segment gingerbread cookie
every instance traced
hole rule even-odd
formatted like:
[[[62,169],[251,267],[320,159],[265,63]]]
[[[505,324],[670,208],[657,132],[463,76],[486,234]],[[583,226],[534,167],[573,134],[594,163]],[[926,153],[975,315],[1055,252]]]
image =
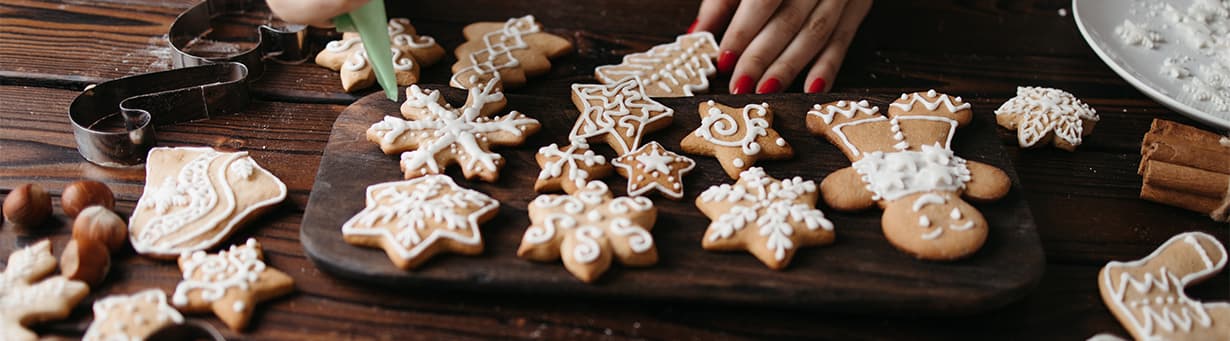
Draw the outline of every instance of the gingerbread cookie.
[[[646,93],[651,97],[674,97],[693,96],[695,91],[708,91],[709,78],[717,72],[712,60],[718,57],[718,46],[712,34],[704,31],[678,36],[675,42],[656,46],[645,52],[626,55],[621,64],[596,67],[595,74],[597,79],[606,84],[614,84],[629,78],[636,78],[643,84]]]
[[[212,248],[232,234],[237,228],[278,204],[286,197],[287,189],[284,183],[271,173],[258,165],[246,152],[222,152],[209,148],[178,147],[174,148],[157,147],[149,151],[146,168],[146,187],[130,218],[129,225],[129,238],[135,251],[149,257],[168,259],[185,253]]]
[[[747,105],[740,109],[726,106],[711,100],[700,104],[698,110],[702,119],[700,127],[683,139],[680,145],[685,152],[699,155],[714,156],[728,175],[733,179],[738,179],[740,174],[760,159],[779,160],[793,157],[793,148],[772,127],[773,115],[767,103]]]
[[[1072,152],[1082,141],[1082,137],[1090,134],[1099,119],[1096,111],[1066,91],[1051,88],[1033,87],[1018,87],[1016,96],[1010,99],[995,111],[997,123],[1005,128],[1017,130],[1018,143],[1022,147],[1032,147],[1040,143],[1044,144],[1050,141],[1055,147]]]
[[[518,256],[525,259],[544,262],[554,261],[562,258],[565,268],[580,280],[589,283],[594,281],[609,268],[613,258],[628,266],[647,266],[657,263],[658,257],[650,231],[656,219],[656,209],[651,200],[644,197],[625,197],[613,198],[607,186],[599,181],[592,181],[574,195],[540,195],[528,205],[528,210],[532,224],[526,231],[517,252]]]
[[[1100,270],[1098,283],[1101,295],[1106,305],[1136,340],[1230,340],[1230,302],[1204,303],[1188,297],[1184,289],[1212,277],[1225,267],[1227,259],[1227,250],[1214,236],[1199,232],[1187,232],[1174,236],[1145,258],[1129,262],[1111,261]]]
[[[814,182],[797,177],[780,181],[770,177],[759,167],[752,167],[741,174],[734,185],[724,184],[711,187],[697,197],[696,206],[712,220],[702,240],[702,246],[705,250],[720,251],[746,250],[772,270],[781,270],[788,265],[799,248],[832,243],[835,239],[834,226],[815,205],[819,195]]]
[[[523,85],[528,78],[544,74],[550,70],[551,65],[550,60],[571,53],[573,45],[565,38],[544,32],[531,14],[520,18],[512,18],[503,23],[495,22],[481,22],[468,25],[463,29],[466,42],[456,48],[454,52],[458,60],[452,67],[453,75],[449,84],[455,87],[466,89],[483,85],[495,79],[503,89],[511,89]]]
[[[570,139],[583,139],[590,141],[601,138],[620,156],[632,150],[637,149],[644,134],[669,126],[673,116],[674,110],[653,100],[646,95],[641,84],[634,79],[627,79],[619,83],[606,85],[572,84],[572,99],[580,114],[570,134]]]
[[[640,196],[651,190],[655,190],[668,198],[677,200],[683,197],[682,177],[695,167],[695,162],[689,158],[680,155],[666,149],[657,142],[650,142],[636,150],[615,159],[611,162],[616,168],[618,173],[628,179],[627,194],[633,196]]]
[[[160,289],[149,289],[130,295],[112,295],[94,302],[93,306],[94,320],[88,327],[82,341],[137,340],[144,340],[156,331],[167,326],[184,323],[184,319],[182,315],[167,303],[166,294]]]
[[[400,164],[406,179],[432,174],[441,174],[449,164],[461,163],[463,173],[467,179],[479,178],[489,182],[496,182],[505,159],[499,154],[489,151],[492,146],[518,146],[530,135],[538,131],[540,125],[538,121],[515,111],[503,116],[488,117],[503,109],[506,103],[504,96],[496,87],[498,76],[484,86],[470,89],[467,101],[461,108],[452,108],[437,90],[424,90],[413,84],[407,90],[407,99],[401,107],[401,113],[407,120],[389,116],[371,126],[366,133],[368,140],[378,143],[386,154],[402,153]]]
[[[418,35],[408,19],[400,18],[391,18],[388,23],[388,30],[390,37],[393,66],[398,85],[405,86],[418,82],[421,67],[431,66],[441,59],[445,53],[442,47],[431,37]],[[343,34],[343,39],[329,42],[315,58],[317,64],[339,72],[344,91],[348,92],[369,87],[376,82],[375,73],[370,63],[365,49],[358,33],[348,32]]]
[[[172,305],[186,313],[197,313],[211,311],[233,330],[239,331],[245,329],[257,303],[273,299],[288,294],[294,290],[294,280],[284,273],[267,265],[263,260],[263,253],[260,244],[254,239],[248,239],[245,244],[232,246],[228,249],[215,254],[207,254],[203,251],[181,254],[178,263],[183,275],[172,296]]]
[[[887,238],[895,247],[920,259],[933,260],[953,260],[971,255],[984,244],[987,234],[987,222],[978,210],[963,200],[994,201],[1007,194],[1011,183],[1004,172],[992,166],[956,157],[950,148],[956,129],[968,123],[972,117],[970,106],[959,98],[932,92],[906,94],[890,105],[887,117],[865,101],[840,101],[817,105],[807,116],[807,126],[813,133],[824,136],[852,161],[852,166],[829,174],[821,184],[824,200],[833,208],[844,211],[861,210],[877,204],[884,208],[882,227]]]
[[[88,295],[89,289],[87,284],[60,276],[49,276],[56,268],[56,259],[51,251],[50,241],[44,240],[10,254],[4,272],[0,274],[0,339],[9,340],[38,340],[38,335],[27,329],[26,325],[42,322],[62,319],[68,316],[74,306]]]
[[[491,219],[498,213],[499,202],[480,192],[460,187],[448,175],[429,175],[409,180],[377,184],[367,187],[366,208],[343,224],[342,235],[346,242],[354,245],[383,248],[394,264],[403,269],[414,269],[438,253],[447,252],[469,255],[482,253],[483,243],[478,225]]]
[[[536,192],[548,192],[562,190],[567,193],[574,193],[589,181],[600,179],[610,174],[613,167],[607,163],[605,157],[590,150],[588,145],[583,139],[573,139],[566,148],[560,149],[558,145],[553,144],[540,148],[535,158],[541,170],[534,186]]]

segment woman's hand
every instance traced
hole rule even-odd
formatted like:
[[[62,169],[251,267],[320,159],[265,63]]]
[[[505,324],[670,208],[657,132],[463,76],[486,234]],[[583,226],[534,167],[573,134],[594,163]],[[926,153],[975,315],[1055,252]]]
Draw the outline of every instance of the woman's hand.
[[[369,0],[267,0],[267,4],[274,14],[283,20],[291,23],[304,24],[321,27],[333,27],[332,19],[340,14],[347,13],[367,3]]]
[[[808,67],[804,90],[808,93],[817,93],[829,90],[856,31],[871,6],[872,0],[704,0],[700,7],[697,20],[689,31],[714,31],[726,27],[720,42],[718,64],[719,73],[732,74],[729,90],[732,94],[759,93],[774,93],[782,91],[783,87],[793,83],[796,77]]]

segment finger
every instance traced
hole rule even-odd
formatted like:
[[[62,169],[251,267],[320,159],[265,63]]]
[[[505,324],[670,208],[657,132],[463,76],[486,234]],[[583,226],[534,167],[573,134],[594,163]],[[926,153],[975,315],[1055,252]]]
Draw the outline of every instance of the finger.
[[[739,58],[734,71],[730,87],[732,94],[741,94],[750,93],[758,82],[768,65],[774,61],[791,40],[798,33],[804,22],[817,4],[817,0],[786,0],[779,7],[753,39]],[[766,92],[776,92],[780,90],[782,84],[778,80],[775,86],[772,81],[765,85]]]
[[[740,2],[725,32],[719,47],[718,68],[721,73],[728,74],[733,70],[740,55],[780,5],[783,0],[749,0]]]
[[[273,13],[283,20],[291,23],[319,25],[323,24],[331,26],[331,19],[338,15],[349,12],[367,3],[369,0],[270,0],[266,2]]]
[[[850,44],[859,26],[872,5],[872,0],[851,0],[842,11],[841,18],[827,44],[820,53],[808,74],[806,93],[826,92],[832,87],[832,83],[844,59]]]
[[[814,59],[827,42],[836,26],[848,0],[825,0],[815,7],[798,33],[777,58],[767,69],[761,77],[757,87],[757,93],[774,93],[793,83],[795,79]]]
[[[699,8],[696,20],[689,29],[688,33],[703,31],[711,32],[725,25],[729,22],[731,15],[738,4],[738,0],[704,0]]]

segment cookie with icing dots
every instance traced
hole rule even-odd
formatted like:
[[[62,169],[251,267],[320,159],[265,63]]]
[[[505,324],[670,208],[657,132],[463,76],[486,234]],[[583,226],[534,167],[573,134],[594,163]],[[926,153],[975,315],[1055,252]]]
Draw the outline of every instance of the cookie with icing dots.
[[[590,181],[600,179],[609,175],[613,169],[604,156],[596,153],[590,149],[588,144],[583,139],[573,139],[567,147],[560,148],[556,143],[540,148],[535,158],[541,170],[534,186],[534,190],[540,193],[557,191],[562,190],[566,193],[574,193]]]
[[[255,239],[248,239],[244,244],[232,246],[215,254],[210,254],[200,251],[181,255],[178,262],[182,273],[182,279],[177,285],[171,298],[171,302],[176,308],[185,313],[212,312],[233,330],[240,331],[246,328],[257,303],[269,300],[291,293],[294,289],[294,280],[284,273],[266,264],[261,246]]]
[[[740,174],[754,165],[759,159],[776,160],[788,159],[794,156],[793,147],[772,127],[773,114],[767,103],[747,105],[741,108],[733,108],[710,100],[700,104],[698,110],[701,117],[701,125],[681,141],[680,145],[684,152],[698,155],[713,156],[717,159],[725,172],[733,179],[738,179]]]
[[[161,289],[150,289],[129,295],[112,295],[96,301],[93,306],[94,319],[86,330],[83,341],[136,340],[145,340],[152,334],[162,328],[172,325],[184,323],[184,318],[180,313],[168,304],[166,295]]]
[[[1021,147],[1026,148],[1048,143],[1063,150],[1072,151],[1082,143],[1082,138],[1092,133],[1093,127],[1100,119],[1096,111],[1070,93],[1057,89],[1037,87],[1018,87],[1016,96],[1008,100],[995,111],[996,119],[999,125],[1017,132],[1018,142]]]
[[[547,73],[551,67],[551,60],[572,52],[573,46],[570,41],[562,37],[545,32],[532,15],[509,19],[505,22],[481,22],[468,25],[462,30],[467,41],[453,50],[458,60],[452,67],[453,75],[450,80],[450,85],[465,89],[481,86],[494,79],[499,79],[500,88],[511,89],[524,85],[527,79]]]
[[[646,93],[652,97],[677,97],[692,96],[697,92],[707,91],[709,86],[709,78],[717,72],[713,61],[718,55],[718,46],[712,34],[704,31],[678,36],[674,42],[655,46],[646,52],[629,54],[625,56],[620,64],[600,66],[595,69],[595,75],[603,84],[614,84],[629,78],[636,78],[644,85]]]
[[[656,191],[669,199],[677,200],[683,197],[684,192],[682,180],[683,176],[694,168],[695,162],[691,159],[668,150],[657,142],[650,142],[636,150],[612,160],[612,164],[616,167],[617,172],[628,180],[627,189],[628,195],[637,196],[643,195],[652,190]]]
[[[399,86],[406,86],[418,82],[421,68],[433,65],[444,56],[445,50],[431,37],[418,34],[407,18],[391,18],[388,22],[394,72]],[[316,64],[339,72],[344,91],[351,92],[369,87],[377,81],[360,36],[354,32],[346,32],[341,40],[329,42],[315,58]]]
[[[580,113],[569,135],[570,139],[581,139],[592,142],[600,139],[611,147],[620,156],[638,148],[644,135],[671,125],[674,110],[650,98],[645,92],[642,84],[634,79],[630,78],[614,84],[572,84],[572,101]]]

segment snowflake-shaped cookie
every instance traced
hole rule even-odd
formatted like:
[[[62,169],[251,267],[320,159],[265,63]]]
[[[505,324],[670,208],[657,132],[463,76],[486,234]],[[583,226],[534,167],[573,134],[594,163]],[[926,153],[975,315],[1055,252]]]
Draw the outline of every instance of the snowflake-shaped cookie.
[[[233,330],[243,330],[247,325],[257,303],[279,297],[294,291],[293,279],[284,273],[265,264],[261,245],[254,239],[248,239],[244,245],[233,245],[228,249],[215,254],[207,254],[203,251],[184,254],[178,259],[183,278],[177,285],[172,297],[172,304],[185,313],[191,313],[211,311]]]
[[[350,244],[383,248],[394,263],[402,269],[413,269],[438,253],[447,251],[455,253],[473,255],[482,252],[483,244],[478,225],[492,218],[498,213],[499,202],[480,192],[462,188],[446,175],[429,175],[416,179],[372,185],[367,188],[366,208],[347,221],[342,227],[343,238]]]
[[[57,320],[67,317],[75,304],[88,295],[89,289],[85,283],[68,279],[63,276],[48,277],[56,268],[57,263],[48,240],[44,240],[10,254],[4,272],[0,274],[0,339],[9,340],[36,340],[39,336],[27,329],[25,325],[44,321]]]
[[[742,173],[734,185],[724,184],[712,187],[697,196],[696,206],[713,220],[703,238],[702,247],[707,250],[723,251],[746,250],[772,269],[779,270],[788,265],[798,248],[832,243],[835,237],[833,225],[815,205],[818,199],[817,187],[814,182],[797,177],[780,181],[766,175],[761,167],[753,167]]]
[[[548,192],[562,190],[567,193],[574,193],[589,181],[602,178],[610,174],[612,167],[606,161],[605,157],[592,151],[584,140],[575,139],[565,148],[561,149],[556,143],[540,148],[535,158],[541,169],[534,186],[536,192]]]
[[[1039,143],[1046,143],[1049,139],[1055,147],[1072,152],[1082,141],[1082,137],[1091,133],[1094,125],[1099,119],[1096,111],[1066,91],[1051,88],[1031,87],[1018,87],[1016,97],[1011,98],[995,111],[997,123],[1005,128],[1017,130],[1018,142],[1021,147],[1032,147]]]
[[[670,125],[674,111],[646,95],[640,83],[633,77],[617,83],[607,85],[585,84],[572,84],[572,100],[581,113],[569,135],[571,139],[579,138],[591,141],[600,138],[614,149],[617,154],[622,155],[639,147],[643,135]]]
[[[682,177],[695,167],[695,162],[691,159],[668,150],[657,142],[650,142],[634,151],[614,159],[611,163],[617,168],[617,172],[628,179],[627,194],[635,196],[640,196],[651,190],[656,190],[665,196],[672,199],[679,199],[683,197],[683,190]]]
[[[407,18],[391,18],[388,23],[394,71],[398,85],[404,86],[417,83],[421,67],[431,66],[443,57],[444,51],[431,36],[419,36]],[[353,32],[348,32],[343,35],[343,39],[329,42],[322,51],[318,53],[315,60],[317,64],[339,72],[344,91],[348,92],[369,87],[376,82],[376,78],[360,36]]]
[[[700,104],[698,110],[701,117],[701,126],[681,140],[681,146],[684,151],[689,153],[716,157],[722,167],[731,178],[738,179],[739,175],[750,167],[760,158],[773,160],[787,159],[793,156],[793,148],[772,127],[773,115],[767,104],[750,104],[740,108],[729,107],[710,100]]]
[[[587,283],[592,282],[608,269],[614,257],[627,266],[648,266],[657,262],[657,252],[650,232],[656,219],[656,209],[651,200],[644,197],[625,197],[613,198],[607,186],[599,181],[591,181],[578,193],[567,195],[541,195],[529,204],[528,209],[532,224],[525,233],[518,251],[518,257],[536,261],[553,261],[561,258],[566,268],[577,278]]]
[[[437,90],[422,90],[416,84],[407,89],[407,99],[400,110],[409,121],[387,115],[383,121],[373,124],[367,131],[367,137],[370,141],[377,142],[386,154],[401,153],[401,167],[408,179],[430,174],[441,174],[446,166],[455,163],[461,163],[463,173],[467,179],[480,178],[491,183],[497,180],[504,161],[501,155],[489,151],[491,146],[509,146],[518,145],[540,128],[539,122],[516,111],[494,118],[488,116],[504,107],[506,102],[503,94],[496,89],[498,76],[482,87],[470,88],[467,103],[461,108],[452,108]]]
[[[184,319],[182,315],[167,303],[166,295],[161,289],[149,289],[130,295],[114,295],[98,300],[93,304],[94,320],[87,329],[82,341],[137,340],[144,340],[153,333],[166,326],[183,323]]]

